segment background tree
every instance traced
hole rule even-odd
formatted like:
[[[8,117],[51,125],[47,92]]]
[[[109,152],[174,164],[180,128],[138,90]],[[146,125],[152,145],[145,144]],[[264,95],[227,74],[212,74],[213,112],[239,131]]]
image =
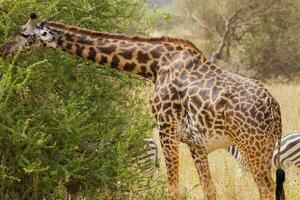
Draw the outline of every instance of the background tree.
[[[261,79],[273,79],[281,77],[281,79],[290,80],[297,77],[300,73],[299,60],[299,42],[299,27],[298,23],[300,6],[298,1],[294,0],[282,1],[284,0],[267,0],[261,1],[245,0],[241,1],[235,0],[227,0],[223,1],[215,0],[176,0],[174,7],[173,23],[181,26],[184,31],[177,33],[181,34],[190,29],[189,35],[185,36],[198,43],[214,63],[218,59],[222,59],[222,66],[236,72]]]

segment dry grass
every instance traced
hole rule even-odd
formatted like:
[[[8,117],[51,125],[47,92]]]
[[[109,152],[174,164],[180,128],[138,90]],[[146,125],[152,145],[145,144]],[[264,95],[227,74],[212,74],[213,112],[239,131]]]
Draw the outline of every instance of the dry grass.
[[[239,178],[237,175],[238,167],[236,162],[228,153],[223,150],[217,150],[209,155],[210,168],[212,173],[213,179],[217,189],[218,199],[223,200],[236,200],[241,199],[254,200],[259,199],[257,188],[250,174],[248,173],[244,176]],[[279,102],[281,106],[284,132],[300,130],[300,84],[294,85],[287,85],[271,84],[266,86],[272,94]],[[198,176],[189,152],[187,148],[184,144],[181,144],[180,149],[180,183],[181,195],[186,197],[189,200],[199,200],[204,199],[201,187],[199,185]],[[285,172],[287,173],[285,186],[287,199],[294,200],[300,199],[300,170],[295,168],[290,168]],[[165,165],[162,158],[161,160],[162,172],[163,174],[165,171]],[[158,142],[157,134],[155,136]]]

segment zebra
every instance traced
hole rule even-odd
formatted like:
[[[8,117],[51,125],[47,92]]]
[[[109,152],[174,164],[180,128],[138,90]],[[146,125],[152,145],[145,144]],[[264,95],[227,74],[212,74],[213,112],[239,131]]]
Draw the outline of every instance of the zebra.
[[[144,143],[141,148],[140,151],[136,152],[136,154],[131,156],[131,158],[129,158],[128,162],[130,162],[129,167],[131,167],[135,165],[144,166],[144,169],[140,172],[142,173],[149,174],[149,175],[153,174],[156,170],[160,168],[160,161],[158,153],[158,146],[153,138],[147,138],[143,139]],[[90,151],[92,151],[98,154],[99,150],[98,146],[99,142],[97,139],[96,141],[90,142],[86,142],[86,149]],[[107,144],[112,144],[112,142],[107,142]],[[128,149],[132,148],[129,145]]]
[[[143,174],[147,174],[150,175],[160,168],[160,161],[158,153],[158,147],[154,139],[150,138],[147,138],[143,140],[145,143],[142,150],[136,158],[137,158],[137,160],[132,162],[137,162],[138,165],[143,166],[144,166],[142,172]]]
[[[149,174],[153,174],[156,170],[160,168],[160,161],[158,153],[158,146],[154,140],[155,139],[149,138],[143,140],[146,142],[144,149],[146,150],[138,157],[138,163],[141,164],[148,162],[150,162],[150,167],[144,171],[144,173]]]
[[[293,165],[299,169],[300,169],[300,132],[295,132],[291,133],[288,133],[282,137],[281,142],[280,160],[280,164],[283,168],[287,168]],[[230,146],[226,148],[227,153],[228,152],[237,160],[239,164],[242,169],[243,170],[238,173],[243,173],[247,168],[244,162],[244,159],[240,152],[236,146]],[[272,168],[274,169],[279,167],[278,159],[277,159],[279,155],[278,152],[277,143],[274,149],[272,160]]]

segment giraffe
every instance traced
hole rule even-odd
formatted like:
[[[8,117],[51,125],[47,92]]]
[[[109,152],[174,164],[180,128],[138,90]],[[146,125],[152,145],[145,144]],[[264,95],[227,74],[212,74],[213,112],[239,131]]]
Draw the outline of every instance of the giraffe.
[[[157,123],[158,131],[166,163],[170,200],[179,200],[179,143],[182,142],[188,145],[196,166],[202,188],[206,199],[211,200],[217,199],[217,194],[208,165],[208,153],[220,148],[236,145],[241,151],[258,187],[260,200],[273,200],[275,191],[274,183],[271,176],[271,160],[275,143],[280,142],[282,131],[280,108],[278,103],[271,95],[258,81],[240,76],[224,70],[209,61],[197,47],[188,40],[165,37],[155,38],[149,38],[97,32],[52,22],[36,22],[36,14],[32,13],[28,22],[24,25],[5,43],[0,48],[0,56],[5,57],[13,55],[16,51],[21,50],[29,51],[44,47],[54,48],[116,69],[133,73],[151,80],[154,85],[152,96],[150,101],[153,113]],[[277,169],[276,199],[284,199],[283,184],[285,172],[281,169]]]

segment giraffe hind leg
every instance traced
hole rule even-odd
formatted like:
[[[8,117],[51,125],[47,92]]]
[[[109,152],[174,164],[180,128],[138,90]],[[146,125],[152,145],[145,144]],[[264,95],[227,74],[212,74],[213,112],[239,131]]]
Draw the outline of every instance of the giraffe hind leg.
[[[270,142],[269,141],[265,141],[260,144],[264,144],[266,146],[256,147],[251,146],[251,148],[247,148],[247,145],[243,144],[237,144],[237,145],[245,159],[246,164],[250,171],[258,188],[260,197],[260,200],[274,200],[274,196],[275,190],[274,182],[271,176],[271,170],[273,150],[274,145]],[[264,151],[260,150],[264,148]]]

